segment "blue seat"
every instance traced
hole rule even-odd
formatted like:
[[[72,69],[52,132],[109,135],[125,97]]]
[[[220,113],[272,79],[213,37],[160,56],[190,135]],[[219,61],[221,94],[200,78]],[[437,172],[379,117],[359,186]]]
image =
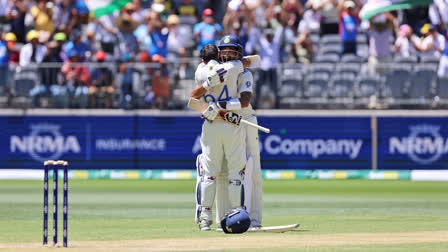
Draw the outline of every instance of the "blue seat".
[[[317,55],[314,60],[315,63],[327,63],[334,64],[338,62],[339,60],[339,56],[335,54],[325,54],[321,55]]]
[[[330,86],[330,95],[333,100],[333,102],[341,104],[345,104],[350,106],[353,105],[354,95],[355,97],[355,74],[351,73],[336,73],[331,77]]]
[[[334,70],[334,66],[333,64],[325,63],[314,63],[312,64],[311,64],[309,72],[312,73],[325,73],[329,75],[331,75]]]
[[[338,64],[336,67],[335,72],[343,74],[343,73],[347,73],[351,74],[356,75],[360,72],[360,65],[355,63],[347,63],[343,64]]]
[[[418,60],[417,56],[413,55],[409,56],[404,56],[398,55],[394,57],[393,61],[397,63],[415,64],[419,61]]]
[[[366,60],[366,59],[360,56],[359,56],[352,54],[343,54],[341,58],[341,62],[348,63],[354,63],[361,64],[367,61]]]

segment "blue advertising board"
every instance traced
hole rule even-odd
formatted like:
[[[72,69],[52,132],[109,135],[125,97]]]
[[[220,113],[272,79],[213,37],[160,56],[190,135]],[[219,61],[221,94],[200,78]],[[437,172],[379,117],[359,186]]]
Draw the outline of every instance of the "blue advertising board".
[[[371,140],[370,117],[260,117],[259,123],[271,129],[271,134],[260,134],[262,168],[268,169],[371,169]]]
[[[121,116],[0,116],[0,129],[2,133],[0,137],[0,168],[41,168],[43,160],[69,160],[71,169],[194,169],[196,156],[201,152],[200,137],[202,120],[198,117],[125,115]],[[369,117],[258,117],[261,125],[271,128],[271,134],[260,133],[261,156],[263,169],[371,169],[371,133]]]
[[[378,131],[378,167],[382,169],[448,169],[448,117],[383,117],[377,119]]]
[[[69,160],[71,169],[189,169],[193,169],[195,159],[192,154],[192,146],[197,136],[200,132],[201,120],[188,117],[151,117],[129,116],[59,116],[47,117],[29,116],[25,117],[0,117],[3,132],[0,147],[2,154],[0,158],[0,167],[19,168],[40,168],[43,160],[56,160],[60,159]]]

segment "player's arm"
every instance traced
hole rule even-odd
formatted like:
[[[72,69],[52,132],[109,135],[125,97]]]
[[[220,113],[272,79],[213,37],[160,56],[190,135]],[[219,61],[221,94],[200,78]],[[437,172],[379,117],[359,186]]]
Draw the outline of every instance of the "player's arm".
[[[249,106],[251,101],[253,90],[253,76],[251,72],[247,70],[246,70],[241,74],[239,75],[237,83],[239,92],[239,100],[241,104],[241,107],[244,108]]]
[[[218,102],[221,109],[228,110],[238,110],[249,106],[252,94],[251,92],[243,92],[241,93],[240,94],[240,98],[233,98],[228,101],[222,101]]]
[[[217,103],[209,104],[209,108],[207,108],[207,110],[203,112],[203,115],[206,119],[213,120],[213,116],[215,116],[222,110],[238,110],[245,107],[249,106],[252,94],[251,92],[243,92],[241,93],[240,94],[240,98],[234,98],[228,101],[222,101]],[[192,97],[196,99],[200,99],[202,96],[206,94],[207,90],[203,87],[199,85],[192,91],[190,97]],[[208,113],[212,113],[214,115],[210,116],[209,117]],[[213,111],[207,112],[211,107]]]
[[[203,67],[204,63],[201,63],[197,68],[195,72],[195,82],[196,86],[192,92],[191,91],[190,97],[192,97],[196,99],[199,99],[206,94],[207,90],[202,86],[202,83],[199,76],[200,76],[201,70]]]
[[[244,92],[240,93],[241,98],[240,96],[239,100],[241,104],[241,107],[244,108],[249,106],[251,100],[252,94],[251,92]]]
[[[251,64],[251,59],[249,58],[243,57],[241,60],[242,63],[244,68],[248,68]]]
[[[191,92],[190,97],[192,97],[196,99],[199,99],[206,94],[207,90],[201,85],[199,85]]]

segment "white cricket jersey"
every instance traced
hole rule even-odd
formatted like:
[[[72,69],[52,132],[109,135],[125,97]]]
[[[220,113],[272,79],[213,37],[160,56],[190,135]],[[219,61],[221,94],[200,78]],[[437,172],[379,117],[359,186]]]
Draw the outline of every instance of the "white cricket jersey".
[[[202,85],[202,84],[206,79],[207,81],[207,77],[213,68],[214,66],[220,64],[215,60],[210,60],[207,64],[201,63],[198,66],[195,73],[195,81],[196,85]]]

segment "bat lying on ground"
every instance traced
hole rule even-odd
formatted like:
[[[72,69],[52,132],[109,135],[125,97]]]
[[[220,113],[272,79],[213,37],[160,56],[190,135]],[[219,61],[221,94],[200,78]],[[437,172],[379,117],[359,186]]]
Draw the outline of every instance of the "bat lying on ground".
[[[236,124],[234,125],[238,125],[241,123],[258,129],[266,133],[270,133],[270,129],[261,126],[248,121],[241,118],[241,116],[235,113],[227,111],[224,111],[218,115],[217,118],[219,120],[223,120],[229,123]],[[202,113],[208,106],[208,104],[207,103],[194,98],[190,98],[190,99],[187,106],[191,109],[198,112]]]
[[[281,233],[294,230],[298,228],[299,226],[299,224],[291,224],[293,225],[275,226],[266,226],[250,228],[248,231],[249,232],[260,232],[277,233]]]

